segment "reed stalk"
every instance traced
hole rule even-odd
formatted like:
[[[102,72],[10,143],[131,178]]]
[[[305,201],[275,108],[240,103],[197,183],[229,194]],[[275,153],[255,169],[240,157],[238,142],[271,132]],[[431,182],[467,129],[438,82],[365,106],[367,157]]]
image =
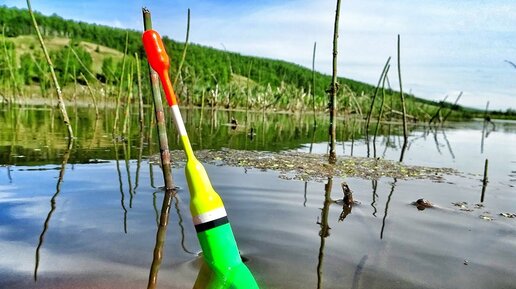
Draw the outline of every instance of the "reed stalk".
[[[201,113],[199,123],[199,127],[202,128],[203,121],[204,109],[205,96],[205,92],[203,89],[202,93],[201,102]]]
[[[80,75],[85,82],[89,92],[92,98],[95,110],[96,116],[97,121],[99,118],[99,111],[97,103],[97,100],[94,92],[89,83],[87,79],[81,71]]]
[[[161,98],[159,75],[149,66],[150,78],[154,104],[156,121],[159,139],[162,168],[166,191],[163,201],[159,226],[157,232],[156,239],[156,243],[153,254],[153,259],[149,275],[148,285],[147,289],[153,289],[157,287],[157,279],[159,270],[164,253],[163,249],[167,230],[171,200],[175,193],[175,188],[172,177],[170,154],[169,150],[163,106]],[[152,23],[150,11],[144,7],[142,10],[145,30],[152,29]]]
[[[127,88],[128,90],[126,99],[125,104],[125,110],[123,126],[122,131],[122,135],[127,137],[130,124],[130,114],[131,102],[133,95],[133,91],[132,87],[133,81],[132,76],[133,78],[133,64],[135,64],[131,62],[130,67],[130,71],[127,76]]]
[[[96,79],[96,77],[87,67],[83,62],[79,56],[74,49],[71,46],[69,47],[72,52],[79,63],[87,73],[92,79]]]
[[[330,109],[330,128],[329,132],[330,136],[330,140],[329,163],[331,164],[335,164],[337,160],[335,147],[336,143],[336,114],[337,110],[336,105],[336,97],[338,92],[337,73],[338,36],[338,32],[340,11],[340,7],[341,1],[337,0],[335,18],[334,26],[333,43],[333,60],[332,79],[331,86],[329,90],[330,100],[329,111]]]
[[[371,121],[371,116],[373,112],[374,107],[374,103],[378,94],[379,89],[380,91],[380,86],[382,82],[382,79],[385,79],[385,75],[391,59],[390,55],[383,67],[382,72],[380,75],[380,79],[378,79],[378,84],[376,84],[376,87],[374,91],[373,97],[371,100],[371,105],[369,108],[369,113],[367,114],[366,129],[366,136],[370,135],[369,134],[369,124]]]
[[[315,74],[315,64],[316,48],[317,44],[318,43],[314,42],[313,52],[312,65],[312,98],[313,118],[313,126],[315,127],[317,126],[316,117],[316,113],[315,94],[316,89]]]
[[[56,76],[53,65],[44,42],[42,36],[40,32],[33,12],[31,6],[30,0],[26,0],[28,8],[29,13],[31,17],[33,25],[35,29],[46,60],[49,66],[52,78],[56,91],[58,99],[58,105],[63,118],[64,123],[67,127],[68,137],[73,139],[73,132],[72,127],[70,123],[63,98],[61,89]]]
[[[140,132],[142,132],[144,128],[144,116],[143,105],[144,107],[143,100],[142,84],[141,79],[141,68],[138,53],[135,53],[136,66],[137,70],[137,76],[138,96],[139,110],[139,114]]]
[[[450,109],[443,119],[442,122],[442,123],[446,122],[447,118],[449,117],[453,110],[453,109],[454,108]],[[463,94],[462,90],[457,97],[453,105],[453,107],[455,107]]]
[[[383,68],[372,98],[370,107],[367,118],[366,124],[366,128],[365,133],[366,133],[367,151],[367,157],[369,157],[369,130],[370,122],[373,110],[374,110],[374,104],[379,90],[383,79],[390,61],[391,57],[389,57],[386,62]]]
[[[119,112],[120,100],[122,96],[123,88],[123,82],[125,70],[125,66],[126,58],[128,47],[128,31],[126,34],[125,48],[122,63],[122,68],[119,85],[119,89],[118,94],[116,99],[115,116],[113,127],[113,135],[116,135],[118,126]]]
[[[189,42],[190,24],[190,10],[188,7],[187,18],[187,27],[185,43],[184,44],[182,53],[181,60],[178,67],[176,75],[174,79],[173,86],[176,87],[177,85],[178,80],[181,73],[182,67],[184,63],[186,56],[188,46]]]
[[[439,107],[434,115],[430,119],[428,124],[431,125],[434,121],[436,118],[440,118],[440,113],[448,97],[448,95],[446,95],[444,99],[441,102],[439,106]]]
[[[400,89],[400,95],[402,108],[403,118],[403,133],[404,139],[401,153],[400,158],[400,162],[404,161],[403,160],[405,150],[407,146],[408,139],[407,124],[406,117],[406,113],[405,98],[403,92],[402,83],[401,68],[401,64],[400,57],[401,59],[400,42],[400,36],[398,33],[397,43],[397,47],[398,73]],[[393,107],[390,108],[393,109]]]
[[[380,109],[376,124],[375,131],[373,138],[373,155],[375,159],[376,157],[376,139],[380,125],[381,120],[382,118],[383,110],[385,102],[385,84],[387,77],[388,72],[390,68],[390,64],[386,69],[382,82],[382,88],[381,86],[382,91],[382,95]]]
[[[5,58],[8,68],[12,83],[13,87],[13,100],[17,91],[21,97],[22,93],[22,92],[15,75],[14,69],[14,65],[11,61],[11,58],[12,54],[10,55],[8,50],[7,48],[7,44],[5,34],[5,25],[2,26],[3,44]],[[14,59],[13,58],[13,62],[16,60]]]

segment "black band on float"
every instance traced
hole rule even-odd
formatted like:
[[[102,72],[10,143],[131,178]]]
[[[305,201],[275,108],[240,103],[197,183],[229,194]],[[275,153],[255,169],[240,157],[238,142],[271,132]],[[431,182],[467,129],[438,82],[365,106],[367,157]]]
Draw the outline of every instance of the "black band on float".
[[[213,220],[208,222],[196,225],[195,226],[196,232],[199,233],[200,233],[213,228],[229,223],[227,216],[225,216],[218,219]]]

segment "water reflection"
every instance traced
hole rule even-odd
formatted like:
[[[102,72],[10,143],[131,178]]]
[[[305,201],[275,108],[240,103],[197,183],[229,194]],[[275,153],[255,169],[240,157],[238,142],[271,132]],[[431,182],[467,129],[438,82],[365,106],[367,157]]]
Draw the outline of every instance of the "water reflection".
[[[176,189],[166,189],[161,210],[160,219],[156,236],[156,241],[153,253],[153,258],[150,270],[148,283],[147,288],[149,289],[153,289],[157,287],[157,279],[160,266],[162,261],[163,255],[163,249],[165,241],[169,218],[170,209],[171,203],[173,197],[176,193]]]
[[[122,209],[124,213],[123,214],[123,229],[126,234],[127,234],[127,217],[128,211],[125,205],[125,195],[123,187],[122,175],[121,171],[120,166],[118,151],[118,143],[115,139],[114,143],[114,147],[116,164],[117,174],[118,174],[119,190],[121,195],[121,199],[120,200]]]
[[[389,206],[392,197],[396,186],[397,180],[395,177],[393,180],[393,182],[391,185],[391,189],[386,202],[385,207],[384,216],[382,220],[382,225],[380,235],[380,239],[383,239],[385,227],[386,227],[386,222]]]
[[[323,270],[324,250],[326,242],[326,238],[330,236],[330,227],[328,223],[329,208],[332,202],[331,195],[332,188],[333,184],[333,178],[329,177],[325,186],[324,201],[320,219],[317,223],[320,227],[319,234],[320,240],[320,244],[318,257],[317,272],[317,289],[323,289]]]
[[[373,209],[373,211],[372,215],[375,217],[378,217],[376,216],[377,212],[376,203],[376,198],[378,197],[377,190],[378,185],[378,181],[373,179],[372,181],[371,179],[372,187],[372,200],[371,204],[370,204]]]
[[[342,211],[339,216],[338,222],[342,222],[350,213],[351,215],[352,208],[355,203],[353,199],[353,195],[351,190],[346,182],[342,182],[341,185],[343,192],[343,198],[335,200],[331,199],[331,195],[333,184],[333,178],[329,177],[324,187],[324,202],[321,211],[320,220],[319,217],[317,223],[320,227],[319,234],[320,241],[317,268],[317,289],[323,289],[323,274],[324,252],[326,242],[326,238],[330,236],[331,227],[329,226],[328,219],[331,204],[342,204]]]
[[[37,246],[35,256],[34,281],[37,281],[38,270],[40,261],[40,250],[43,245],[45,235],[49,227],[50,222],[52,215],[56,208],[56,202],[57,198],[61,191],[61,185],[63,181],[66,168],[70,155],[70,153],[73,147],[73,139],[70,139],[68,143],[67,149],[63,155],[63,160],[62,160],[58,178],[56,185],[56,190],[50,201],[51,208],[47,215],[43,225],[43,229],[39,237],[38,245]]]

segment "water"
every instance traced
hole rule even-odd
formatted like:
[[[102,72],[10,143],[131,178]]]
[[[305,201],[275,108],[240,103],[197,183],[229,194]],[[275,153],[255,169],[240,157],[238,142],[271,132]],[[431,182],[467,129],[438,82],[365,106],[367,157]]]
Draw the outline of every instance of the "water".
[[[441,181],[382,178],[378,180],[336,177],[324,183],[280,179],[278,172],[222,166],[205,165],[214,186],[223,199],[241,252],[262,288],[516,288],[516,220],[503,217],[499,213],[516,213],[516,135],[516,122],[497,122],[494,132],[489,126],[486,133],[480,120],[434,130],[413,126],[404,162],[408,164],[456,168],[461,174],[445,177]],[[127,141],[114,143],[110,133],[113,121],[108,111],[96,122],[93,109],[70,110],[77,137],[69,154],[62,124],[52,110],[30,107],[17,109],[2,107],[0,111],[0,258],[0,288],[146,288],[163,195],[161,169],[148,157],[158,151],[155,132],[146,127],[144,134],[140,135],[134,114],[130,136]],[[326,153],[327,128],[321,125],[313,132],[311,117],[277,114],[273,115],[251,114],[247,120],[255,135],[241,129],[245,121],[245,112],[205,112],[201,126],[199,110],[183,111],[195,149],[293,150],[316,153]],[[192,288],[201,266],[200,250],[189,212],[189,197],[183,169],[173,168],[174,180],[180,189],[172,203],[163,259],[158,278],[158,288]],[[368,151],[361,122],[349,121],[352,125],[345,127],[339,122],[339,155],[367,156]],[[386,125],[381,128],[382,136],[377,138],[376,156],[395,160],[399,159],[399,125]],[[341,184],[347,182],[357,203],[341,222],[342,205],[325,201],[325,193],[334,200],[343,198]],[[483,208],[474,207],[480,200],[484,160],[489,159],[489,179]],[[429,199],[437,208],[419,211],[410,203],[420,198]],[[169,137],[171,148],[178,148],[179,144],[171,127]],[[232,116],[240,125],[234,130],[228,124]],[[451,203],[468,202],[462,209]],[[62,162],[66,157],[68,162],[62,171]],[[480,216],[494,218],[490,222]],[[329,225],[329,235],[323,233]]]

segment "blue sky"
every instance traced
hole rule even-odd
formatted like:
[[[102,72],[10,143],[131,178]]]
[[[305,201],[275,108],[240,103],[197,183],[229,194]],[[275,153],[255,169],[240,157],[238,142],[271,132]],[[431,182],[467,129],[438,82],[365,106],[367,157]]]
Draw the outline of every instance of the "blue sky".
[[[516,61],[516,0],[457,0],[453,1],[435,0],[393,0],[389,1],[373,0],[366,1],[343,0],[341,6],[341,16],[339,46],[339,75],[370,83],[376,83],[384,63],[388,56],[396,57],[396,43],[397,33],[401,35],[403,90],[428,99],[440,100],[449,95],[452,102],[460,91],[464,91],[460,104],[481,108],[490,100],[490,108],[499,109],[516,108],[516,70],[503,60]],[[33,9],[46,14],[55,13],[65,18],[140,30],[142,26],[141,7],[146,6],[152,11],[154,28],[161,33],[183,42],[186,26],[186,11],[191,8],[191,42],[245,54],[285,60],[311,67],[313,42],[317,42],[316,70],[330,74],[333,25],[335,0],[273,0],[255,1],[213,0],[191,1],[182,0],[164,1],[116,1],[104,0],[82,1],[32,0]],[[398,88],[396,63],[392,63],[390,81],[393,88]],[[2,1],[8,6],[25,7],[26,1]]]

